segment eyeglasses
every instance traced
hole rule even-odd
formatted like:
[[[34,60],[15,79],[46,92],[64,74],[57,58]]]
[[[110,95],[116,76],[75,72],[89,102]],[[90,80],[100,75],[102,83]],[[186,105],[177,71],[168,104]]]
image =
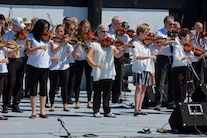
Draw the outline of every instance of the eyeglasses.
[[[170,23],[169,25],[176,25],[171,23]]]
[[[108,31],[101,31],[104,33],[108,33]]]
[[[72,31],[76,29],[74,28],[69,29]]]

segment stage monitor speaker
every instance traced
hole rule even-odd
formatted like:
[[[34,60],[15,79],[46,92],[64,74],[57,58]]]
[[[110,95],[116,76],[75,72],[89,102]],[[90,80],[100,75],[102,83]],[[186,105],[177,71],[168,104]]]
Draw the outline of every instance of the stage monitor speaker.
[[[184,103],[184,104],[177,107],[176,108],[172,113],[169,119],[169,123],[173,131],[173,129],[175,129],[179,130],[179,133],[198,133],[198,130],[202,132],[207,132],[207,103],[190,103],[188,104]]]

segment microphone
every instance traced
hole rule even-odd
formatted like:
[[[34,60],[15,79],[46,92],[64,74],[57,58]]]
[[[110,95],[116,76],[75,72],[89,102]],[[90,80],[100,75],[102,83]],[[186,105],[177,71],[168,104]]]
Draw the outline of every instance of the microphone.
[[[59,117],[57,120],[58,122],[59,120],[62,126],[65,130],[69,138],[70,134],[66,128],[65,129],[64,123]]]
[[[62,123],[65,123],[59,118],[56,120],[59,121]]]

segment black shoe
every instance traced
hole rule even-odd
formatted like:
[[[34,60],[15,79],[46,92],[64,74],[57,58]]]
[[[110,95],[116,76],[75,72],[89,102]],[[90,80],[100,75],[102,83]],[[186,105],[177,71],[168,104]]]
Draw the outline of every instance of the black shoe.
[[[131,91],[128,87],[124,89],[126,90],[124,91],[128,92],[132,92]]]
[[[13,106],[12,112],[24,113],[23,112],[23,110],[18,107],[20,106]]]
[[[8,106],[3,106],[2,114],[3,113],[8,113]]]
[[[72,99],[68,99],[67,104],[73,104]]]

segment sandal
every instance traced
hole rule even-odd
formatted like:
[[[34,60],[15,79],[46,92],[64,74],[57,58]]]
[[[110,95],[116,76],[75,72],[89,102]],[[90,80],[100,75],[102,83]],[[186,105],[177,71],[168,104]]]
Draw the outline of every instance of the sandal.
[[[0,120],[8,120],[8,118],[3,116],[0,116]]]
[[[36,115],[32,115],[28,118],[33,119],[37,118],[36,117]]]
[[[134,116],[140,115],[139,114],[139,113],[136,109],[134,112]]]
[[[43,115],[39,114],[39,117],[44,118],[48,118],[50,117],[45,114]]]
[[[147,113],[140,110],[139,111],[138,113],[141,115],[147,115]]]

